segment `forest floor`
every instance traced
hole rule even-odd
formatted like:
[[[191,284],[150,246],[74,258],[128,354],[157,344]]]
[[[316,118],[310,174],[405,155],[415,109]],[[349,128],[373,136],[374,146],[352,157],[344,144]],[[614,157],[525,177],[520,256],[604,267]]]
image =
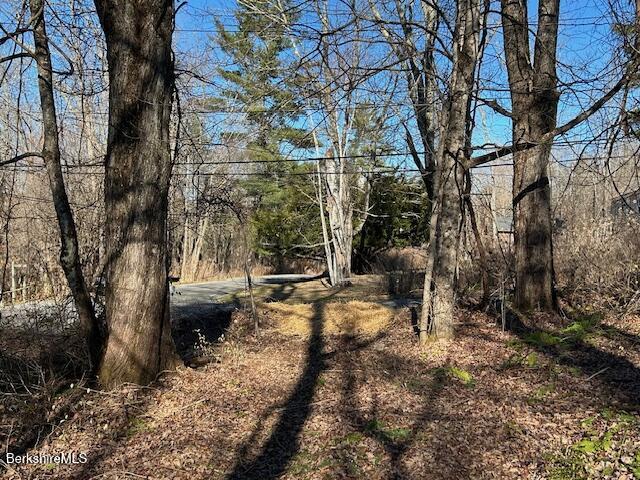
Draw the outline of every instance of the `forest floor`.
[[[89,461],[72,465],[44,464],[13,466],[4,472],[5,479],[47,478],[84,480],[89,478],[272,479],[395,478],[400,479],[537,478],[640,478],[640,320],[630,316],[624,320],[577,312],[562,320],[544,317],[533,319],[545,328],[531,331],[523,323],[504,333],[491,315],[461,309],[457,314],[456,341],[418,346],[414,333],[415,311],[409,308],[390,308],[359,297],[309,303],[268,301],[258,306],[264,323],[259,335],[252,334],[249,316],[237,311],[231,319],[222,342],[211,342],[200,336],[199,353],[212,361],[198,368],[184,367],[145,388],[126,386],[108,393],[87,389],[83,382],[66,385],[49,398],[42,397],[50,426],[28,453],[85,452]],[[0,399],[1,422],[13,426],[3,440],[10,447],[22,428],[6,415],[29,411],[17,400]]]

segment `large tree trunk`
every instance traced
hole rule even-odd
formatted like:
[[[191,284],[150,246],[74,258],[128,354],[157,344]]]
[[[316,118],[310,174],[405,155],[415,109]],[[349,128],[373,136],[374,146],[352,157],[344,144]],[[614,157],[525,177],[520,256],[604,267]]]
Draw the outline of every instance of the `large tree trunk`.
[[[553,310],[556,305],[554,281],[551,210],[551,194],[548,173],[548,165],[550,145],[542,145],[525,152],[519,152],[514,157],[513,198],[514,232],[514,243],[516,286],[515,305],[522,310]]]
[[[178,364],[169,324],[167,232],[168,193],[171,167],[169,128],[174,78],[171,45],[174,11],[173,2],[164,0],[95,0],[96,6],[106,38],[110,88],[108,149],[106,159],[105,194],[107,253],[109,257],[107,268],[106,311],[109,334],[105,353],[98,377],[103,386],[110,387],[126,382],[145,384],[153,380],[158,373]]]
[[[455,280],[463,207],[464,176],[469,161],[466,149],[471,97],[475,82],[474,77],[479,57],[479,37],[484,16],[481,15],[480,0],[468,0],[458,2],[454,43],[454,55],[447,108],[443,117],[434,186],[435,195],[432,212],[430,231],[430,247],[423,298],[423,306],[420,324],[420,340],[424,343],[429,337],[442,338],[451,338],[454,334]]]
[[[61,245],[60,262],[73,298],[81,327],[88,347],[92,369],[97,369],[103,349],[104,330],[97,320],[92,301],[87,288],[81,265],[76,227],[67,194],[61,167],[57,119],[53,88],[53,72],[44,15],[44,0],[30,0],[30,9],[32,18],[35,48],[35,57],[38,73],[38,83],[43,121],[43,134],[44,140],[42,153],[48,176],[60,232]]]
[[[538,26],[535,44],[533,64],[530,59],[529,32],[526,0],[502,0],[502,16],[506,59],[512,102],[513,144],[536,144],[535,148],[514,153],[513,199],[515,264],[516,278],[516,306],[523,310],[553,310],[556,306],[554,283],[551,209],[551,196],[548,167],[553,138],[544,137],[555,129],[558,103],[556,63],[556,52],[559,10],[559,0],[540,0],[538,8]]]

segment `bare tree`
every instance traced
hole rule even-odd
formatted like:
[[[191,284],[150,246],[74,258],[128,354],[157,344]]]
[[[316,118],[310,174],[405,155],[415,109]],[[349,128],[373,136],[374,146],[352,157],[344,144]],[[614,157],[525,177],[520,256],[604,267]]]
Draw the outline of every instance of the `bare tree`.
[[[516,280],[516,305],[522,310],[537,309],[549,310],[557,307],[554,286],[551,207],[551,192],[548,169],[553,137],[542,143],[542,137],[555,129],[559,95],[557,90],[556,53],[560,0],[540,0],[538,7],[538,23],[533,62],[530,58],[529,31],[526,0],[501,0],[506,63],[512,100],[512,115],[513,143],[532,143],[535,147],[514,153],[513,201],[515,270]]]
[[[81,266],[76,226],[68,198],[61,167],[57,117],[53,89],[53,69],[46,30],[43,0],[31,0],[30,3],[35,49],[32,55],[36,61],[38,74],[38,86],[43,123],[43,145],[42,154],[47,172],[60,233],[61,244],[60,259],[75,305],[88,347],[93,370],[97,369],[102,354],[104,329],[97,319],[91,298],[88,291]]]
[[[475,74],[480,55],[480,35],[486,19],[487,11],[483,12],[481,0],[465,0],[457,3],[456,20],[453,39],[452,62],[448,95],[441,121],[440,140],[436,155],[436,168],[434,182],[434,196],[430,229],[430,242],[420,325],[420,341],[425,342],[430,335],[439,338],[450,338],[454,335],[453,320],[455,301],[455,277],[462,219],[465,172],[470,166],[467,146],[471,116],[470,105],[475,84]]]
[[[174,2],[151,0],[136,2],[129,0],[96,0],[96,6],[106,38],[109,73],[109,128],[107,152],[105,163],[105,192],[107,256],[106,316],[109,334],[99,376],[102,386],[109,387],[125,382],[144,384],[153,380],[158,373],[178,364],[169,324],[167,232],[168,193],[171,169],[171,158],[169,132],[174,76],[171,45],[174,19]]]
[[[549,160],[554,137],[570,130],[590,117],[627,86],[637,72],[639,56],[637,51],[630,56],[621,76],[614,86],[571,120],[560,126],[556,126],[556,121],[559,97],[556,53],[560,4],[559,0],[541,0],[538,5],[538,27],[536,33],[533,62],[530,57],[528,13],[526,0],[501,0],[506,63],[512,102],[512,112],[501,111],[512,118],[513,130],[512,148],[514,159],[513,197],[515,266],[516,282],[516,306],[523,310],[537,309],[553,311],[557,306],[554,278],[551,203],[551,187],[549,179]],[[636,1],[636,24],[639,18],[640,2]]]
[[[424,182],[429,199],[433,198],[433,189],[436,149],[435,144],[438,127],[437,110],[437,68],[435,62],[436,44],[441,16],[436,2],[421,0],[417,8],[414,1],[394,0],[392,9],[397,17],[392,21],[388,20],[390,11],[383,16],[373,0],[368,1],[375,23],[392,50],[398,63],[402,64],[408,95],[420,140],[421,152],[416,147],[416,142],[407,124],[403,123],[407,144],[413,160]],[[421,29],[417,23],[416,10],[421,10],[424,24]],[[423,40],[419,43],[417,31],[422,32]],[[393,29],[392,24],[399,25],[399,30]]]

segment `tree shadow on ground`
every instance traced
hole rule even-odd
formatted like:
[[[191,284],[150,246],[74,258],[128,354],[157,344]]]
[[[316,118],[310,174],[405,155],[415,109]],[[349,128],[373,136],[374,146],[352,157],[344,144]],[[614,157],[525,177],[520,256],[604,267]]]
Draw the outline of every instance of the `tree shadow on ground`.
[[[182,306],[177,306],[173,309],[172,334],[177,351],[183,361],[187,362],[195,356],[200,343],[204,342],[212,344],[218,341],[227,331],[231,324],[234,308],[228,305],[204,302],[200,302]]]
[[[601,325],[599,329],[599,333],[606,338],[610,340],[618,343],[625,348],[632,349],[640,348],[640,336],[632,334],[612,325]]]
[[[591,344],[579,337],[556,340],[558,332],[532,327],[524,323],[520,317],[513,311],[509,311],[509,320],[510,330],[522,341],[538,351],[554,359],[557,363],[565,366],[577,368],[585,375],[601,384],[608,392],[620,402],[624,403],[633,408],[640,408],[640,369],[625,357],[606,351]],[[623,335],[625,339],[636,337],[609,326],[604,329],[611,337],[611,328]]]
[[[305,367],[293,391],[287,400],[278,422],[270,436],[257,456],[250,460],[246,458],[248,452],[255,440],[261,429],[260,423],[256,428],[250,438],[240,449],[231,473],[226,478],[230,480],[262,480],[275,479],[285,472],[289,464],[300,448],[300,436],[304,425],[312,410],[312,400],[315,394],[319,377],[322,371],[326,369],[326,356],[324,352],[323,327],[324,320],[321,304],[313,304],[314,312],[311,322],[311,335],[308,342]]]
[[[225,336],[231,325],[234,311],[244,309],[237,295],[231,301],[226,303],[207,302],[179,303],[172,306],[172,333],[178,354],[185,363],[189,363],[198,353],[198,349],[201,344],[214,344],[218,342]],[[276,290],[281,298],[285,299],[294,293],[295,287],[287,289],[290,284],[280,282]]]
[[[447,385],[446,370],[442,368],[429,372],[416,372],[414,364],[402,355],[376,349],[368,351],[374,355],[366,358],[361,354],[382,337],[380,335],[371,339],[360,339],[354,335],[346,335],[341,340],[341,367],[342,375],[340,416],[344,422],[357,432],[376,441],[382,448],[390,460],[386,478],[397,479],[421,478],[411,471],[404,462],[406,454],[420,441],[426,427],[429,423],[442,417],[437,405]],[[385,413],[385,407],[380,407],[379,400],[374,393],[369,406],[361,405],[358,399],[358,382],[365,384],[381,376],[389,376],[404,383],[417,376],[421,379],[414,391],[419,395],[417,414],[411,416],[410,425],[406,428],[394,428],[381,422],[381,418]],[[430,453],[432,463],[449,469],[452,457],[450,450],[434,448]],[[472,459],[462,457],[463,451],[457,451],[454,461],[459,478],[469,478],[466,466],[472,464]],[[345,477],[354,477],[353,467],[348,461],[340,466]],[[425,475],[438,476],[438,472],[424,472],[416,474]],[[456,429],[456,425],[451,425],[446,428]],[[426,375],[430,380],[421,381]],[[412,327],[416,319],[411,318]],[[386,377],[380,382],[389,381]]]

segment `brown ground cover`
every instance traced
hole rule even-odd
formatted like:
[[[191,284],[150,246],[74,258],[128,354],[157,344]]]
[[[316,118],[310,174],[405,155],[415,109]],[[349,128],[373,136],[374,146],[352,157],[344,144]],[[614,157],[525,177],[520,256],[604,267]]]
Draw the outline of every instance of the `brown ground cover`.
[[[319,302],[305,307],[301,332],[282,328],[282,320],[273,315],[259,337],[246,332],[249,321],[241,314],[235,314],[224,343],[200,346],[211,349],[216,361],[198,369],[184,368],[146,388],[127,386],[112,392],[97,392],[77,385],[64,391],[55,402],[73,398],[62,420],[30,453],[87,452],[87,464],[22,466],[5,471],[5,478],[86,479],[90,478],[269,479],[397,478],[418,479],[510,478],[604,478],[631,479],[640,477],[640,379],[639,324],[636,318],[617,321],[586,315],[575,320],[549,321],[545,331],[502,332],[491,317],[482,313],[459,311],[456,341],[419,348],[413,334],[411,310],[399,309],[390,320],[364,330],[330,331],[338,307]]]

